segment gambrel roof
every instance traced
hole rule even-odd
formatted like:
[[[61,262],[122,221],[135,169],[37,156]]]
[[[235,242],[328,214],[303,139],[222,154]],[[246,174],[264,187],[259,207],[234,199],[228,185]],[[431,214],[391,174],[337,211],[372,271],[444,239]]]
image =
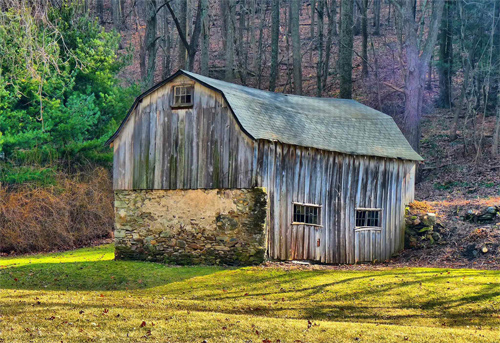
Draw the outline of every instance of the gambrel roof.
[[[361,155],[421,161],[422,157],[414,151],[394,121],[390,116],[352,100],[331,98],[310,97],[284,94],[255,89],[211,78],[183,70],[179,71],[166,80],[157,85],[137,98],[129,113],[133,110],[140,99],[181,74],[189,77],[208,87],[221,92],[245,132],[255,140],[261,139],[355,155]],[[110,139],[110,143],[120,133],[121,126]]]

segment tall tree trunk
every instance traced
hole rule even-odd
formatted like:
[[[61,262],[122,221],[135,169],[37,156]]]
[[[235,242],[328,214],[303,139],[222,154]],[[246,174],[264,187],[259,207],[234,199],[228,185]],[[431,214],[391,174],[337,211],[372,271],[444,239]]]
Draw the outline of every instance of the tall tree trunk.
[[[238,63],[239,76],[243,85],[246,85],[247,67],[245,63],[245,54],[246,48],[244,38],[246,15],[246,0],[240,0],[239,3],[238,31],[237,47]]]
[[[353,0],[341,0],[341,25],[339,53],[338,67],[340,76],[340,90],[339,94],[340,98],[344,98],[348,99],[352,98],[352,66],[353,44]]]
[[[421,119],[423,96],[423,89],[425,85],[425,76],[436,41],[444,4],[444,0],[436,0],[433,4],[432,18],[428,28],[429,34],[425,43],[419,42],[420,37],[418,31],[420,27],[421,23],[416,21],[415,14],[415,9],[413,1],[405,0],[401,0],[398,10],[399,9],[403,25],[404,37],[403,48],[405,52],[406,64],[405,87],[404,86],[405,100],[405,108],[403,116],[403,132],[414,150],[419,151],[420,136],[421,128]],[[424,46],[421,52],[419,46]]]
[[[362,22],[361,27],[362,25],[362,75],[365,79],[368,75],[368,53],[367,49],[368,33],[368,16],[367,14],[368,0],[361,0]]]
[[[112,7],[113,23],[114,27],[118,29],[118,30],[121,29],[122,25],[122,17],[123,15],[122,10],[123,10],[121,5],[122,5],[120,0],[112,0],[111,3],[112,3]]]
[[[329,73],[329,65],[333,40],[333,36],[336,35],[336,0],[331,0],[330,7],[331,8],[327,9],[328,23],[327,37],[325,47],[325,54],[323,70],[323,82],[322,80],[323,90],[326,87]]]
[[[147,56],[147,68],[146,83],[148,87],[153,86],[154,82],[154,76],[156,68],[156,51],[157,53],[156,44],[157,21],[156,8],[156,0],[147,0],[146,9],[146,14],[147,18],[146,23],[146,33],[145,40]]]
[[[318,22],[317,21],[318,29],[318,41],[317,48],[318,52],[317,69],[316,74],[317,72],[317,96],[321,98],[323,91],[323,75],[324,69],[323,52],[324,30],[324,9],[325,7],[324,0],[318,0],[317,10]]]
[[[275,90],[278,77],[278,64],[279,50],[280,16],[280,0],[272,0],[271,17],[272,15],[271,22],[271,64],[269,88],[270,92]]]
[[[449,0],[446,0],[444,7],[439,40],[440,40],[439,57],[439,62],[438,66],[439,76],[440,93],[438,103],[439,106],[445,108],[451,108],[452,104],[452,85],[451,81],[452,75],[453,53],[452,49],[453,47],[452,43],[453,33],[453,1]]]
[[[104,23],[104,6],[103,1],[105,0],[96,0],[96,12],[99,19],[99,23],[102,24]]]
[[[494,15],[495,27],[495,31],[493,37],[493,44],[495,51],[493,55],[492,64],[493,67],[491,75],[492,81],[490,88],[489,95],[489,102],[488,109],[490,113],[495,113],[495,111],[498,106],[498,101],[500,94],[500,3],[497,1],[495,5]]]
[[[361,9],[361,5],[360,1],[363,1],[361,0],[352,0],[353,4],[353,23],[354,21],[353,28],[353,35],[356,36],[360,34],[361,32],[361,15],[362,17]]]
[[[294,88],[295,94],[302,94],[302,69],[301,60],[300,29],[300,8],[301,0],[291,0],[290,7],[290,21],[291,37],[293,53],[293,70]]]
[[[374,30],[373,35],[380,35],[380,23],[381,5],[381,1],[383,0],[374,0],[373,4],[374,18],[373,27],[374,25]]]
[[[329,22],[329,24],[331,27],[332,32],[332,36],[336,36],[338,35],[337,24],[337,0],[331,0],[330,3],[330,11],[327,13],[330,13],[331,17],[331,19],[329,16],[329,21],[331,21],[331,25]]]
[[[186,35],[187,17],[187,0],[178,0],[177,5],[177,11],[178,15],[177,16],[180,26]],[[186,64],[187,50],[180,37],[179,36],[178,43],[178,64],[180,69],[186,69]],[[186,38],[187,40],[187,35]]]
[[[210,17],[208,5],[208,0],[200,0],[200,4],[203,15],[202,29],[201,36],[202,36],[201,53],[200,70],[202,75],[209,76],[209,59],[210,37]]]
[[[221,21],[220,25],[221,35],[222,47],[222,51],[226,52],[227,35],[228,21],[230,20],[229,16],[228,7],[228,1],[231,1],[229,0],[219,0],[220,12]]]
[[[227,34],[226,41],[226,55],[225,76],[225,80],[230,81],[234,80],[234,28],[235,12],[236,0],[227,0],[228,13],[229,13],[227,20],[227,26],[226,30]]]
[[[255,60],[257,72],[257,88],[261,89],[262,79],[262,70],[263,70],[262,66],[263,42],[263,38],[264,26],[266,17],[267,9],[267,5],[263,5],[264,8],[260,8],[259,31],[259,38],[257,48],[257,56]]]
[[[163,70],[162,74],[164,80],[171,74],[171,59],[170,55],[171,51],[171,38],[169,28],[168,15],[167,8],[164,7],[163,12],[163,37],[162,41],[163,51]]]
[[[311,0],[310,13],[310,37],[311,47],[309,57],[309,63],[312,64],[313,62],[313,49],[314,51],[313,45],[316,37],[315,34],[315,26],[316,6],[316,0]]]

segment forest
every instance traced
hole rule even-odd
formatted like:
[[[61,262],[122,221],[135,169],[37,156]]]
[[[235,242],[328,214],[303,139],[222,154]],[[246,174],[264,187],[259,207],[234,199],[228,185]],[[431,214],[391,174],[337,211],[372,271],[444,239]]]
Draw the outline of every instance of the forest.
[[[410,143],[426,160],[420,167],[420,183],[416,186],[422,200],[437,201],[451,197],[463,199],[498,196],[500,112],[500,3],[496,0],[473,1],[432,0],[103,0],[0,0],[0,236],[0,251],[4,253],[43,251],[82,246],[110,236],[113,224],[113,195],[110,183],[112,150],[104,144],[120,123],[136,96],[181,68],[231,82],[271,91],[322,97],[353,98],[393,117]]]

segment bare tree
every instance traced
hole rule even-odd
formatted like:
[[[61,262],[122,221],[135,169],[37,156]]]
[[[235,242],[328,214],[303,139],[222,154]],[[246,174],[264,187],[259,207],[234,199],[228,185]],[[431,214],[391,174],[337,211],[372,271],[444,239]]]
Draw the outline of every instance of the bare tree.
[[[301,57],[300,32],[299,28],[300,22],[300,8],[301,0],[291,0],[290,5],[290,25],[291,37],[293,53],[293,68],[294,90],[296,94],[302,94],[302,72]]]
[[[368,17],[367,12],[368,4],[368,0],[361,0],[361,9],[362,15],[361,22],[362,30],[361,28],[362,34],[362,76],[366,78],[368,75],[368,53],[367,49],[368,35]]]
[[[439,86],[440,94],[438,102],[438,105],[444,108],[451,108],[452,104],[452,80],[453,50],[453,46],[452,42],[453,38],[453,13],[454,1],[446,0],[445,3],[439,36],[440,45],[439,48],[439,61],[438,65],[439,79]]]
[[[280,0],[273,0],[272,3],[271,14],[272,18],[271,31],[271,66],[270,75],[269,90],[274,91],[276,87],[276,83],[278,78],[278,66],[279,48],[280,10]]]
[[[225,63],[225,79],[231,82],[234,78],[234,42],[235,32],[234,34],[235,27],[234,22],[236,2],[235,0],[227,0],[227,4],[226,4],[228,12],[227,25],[226,30],[227,34],[226,38]]]
[[[341,24],[339,53],[338,66],[340,77],[340,90],[339,94],[340,98],[345,98],[349,99],[352,98],[352,66],[353,44],[353,0],[341,0]]]
[[[209,59],[210,37],[210,20],[208,4],[208,0],[201,0],[200,3],[202,14],[203,19],[201,37],[202,35],[201,53],[200,70],[202,75],[209,76]]]
[[[406,65],[404,95],[405,93],[405,109],[403,115],[403,131],[411,146],[417,151],[419,151],[423,95],[423,90],[425,83],[425,76],[437,38],[438,30],[443,10],[444,0],[436,0],[431,3],[425,2],[422,4],[421,15],[425,15],[427,11],[432,11],[431,17],[427,28],[428,35],[425,39],[422,30],[426,29],[422,24],[424,21],[417,17],[416,13],[415,2],[412,0],[391,0],[400,14],[403,32],[402,46],[401,48],[404,52],[404,57]]]
[[[194,26],[189,43],[186,33],[186,29],[182,25],[182,24],[177,17],[172,7],[168,1],[166,1],[165,4],[171,15],[174,22],[181,41],[184,48],[187,51],[188,59],[186,67],[189,71],[193,71],[196,53],[198,50],[199,39],[203,20],[204,20],[205,13],[202,9],[201,3],[198,3]],[[183,16],[183,9],[181,9],[181,13]]]
[[[373,26],[374,28],[373,35],[380,35],[380,23],[381,5],[381,1],[383,0],[374,0],[373,3],[373,9],[374,15]]]

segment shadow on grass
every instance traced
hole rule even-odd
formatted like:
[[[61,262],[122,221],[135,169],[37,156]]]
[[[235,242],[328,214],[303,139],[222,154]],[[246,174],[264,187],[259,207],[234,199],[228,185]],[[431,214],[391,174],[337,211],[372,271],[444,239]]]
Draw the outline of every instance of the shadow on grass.
[[[0,289],[39,290],[56,290],[101,291],[145,289],[182,281],[195,277],[209,275],[224,270],[223,268],[206,266],[180,267],[172,267],[161,264],[135,261],[119,261],[110,260],[106,261],[58,263],[41,263],[0,269]]]

